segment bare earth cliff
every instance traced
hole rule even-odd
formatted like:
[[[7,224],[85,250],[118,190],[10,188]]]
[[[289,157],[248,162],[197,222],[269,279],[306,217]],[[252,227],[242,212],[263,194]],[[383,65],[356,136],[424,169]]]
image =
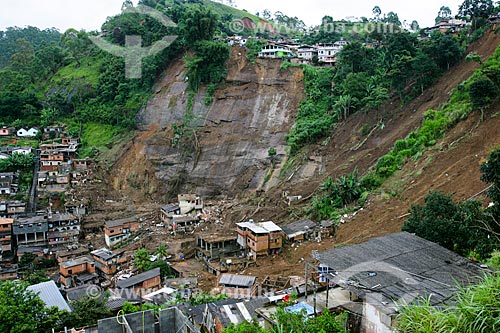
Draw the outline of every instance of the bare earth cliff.
[[[300,68],[280,69],[281,60],[256,59],[254,65],[247,60],[245,50],[241,48],[232,48],[230,61],[228,62],[226,83],[216,91],[212,105],[205,106],[205,94],[203,90],[194,97],[192,116],[186,115],[188,101],[187,84],[183,62],[179,60],[170,66],[163,79],[156,87],[156,93],[139,116],[139,131],[117,162],[112,172],[113,188],[135,200],[182,191],[196,192],[202,195],[237,194],[247,190],[257,189],[262,186],[269,164],[268,149],[273,146],[279,155],[285,155],[285,137],[294,122],[297,106],[303,96],[302,72]],[[184,137],[174,139],[173,125],[189,124]],[[194,135],[192,128],[197,128]]]

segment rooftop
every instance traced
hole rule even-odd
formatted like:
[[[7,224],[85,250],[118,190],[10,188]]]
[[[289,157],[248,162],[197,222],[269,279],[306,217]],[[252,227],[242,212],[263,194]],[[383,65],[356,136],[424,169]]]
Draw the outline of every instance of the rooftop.
[[[93,260],[87,256],[83,256],[76,258],[62,262],[60,265],[64,268],[68,268],[87,263],[93,263]]]
[[[105,248],[100,248],[102,249],[95,250],[91,252],[91,254],[106,261],[113,258],[117,256],[114,252],[110,250]]]
[[[178,205],[164,205],[166,206],[162,206],[161,209],[162,210],[168,213],[171,212],[173,212],[180,209]]]
[[[240,275],[230,274],[224,273],[226,274],[222,274],[218,284],[227,285],[245,287],[249,287],[253,286],[256,280],[256,277],[254,276]]]
[[[48,308],[55,306],[59,308],[59,310],[65,310],[71,312],[71,309],[68,304],[64,299],[56,285],[54,281],[50,280],[52,281],[44,282],[34,285],[28,287],[27,290],[32,291],[39,294],[39,296],[44,302]]]
[[[115,220],[105,221],[105,224],[107,228],[111,228],[126,224],[128,223],[137,222],[137,218],[134,216],[135,217],[131,217],[119,219]]]
[[[308,231],[309,230],[314,228],[317,224],[311,220],[307,219],[303,219],[289,224],[282,227],[284,233],[288,235],[289,236],[295,236]]]
[[[335,276],[332,280],[363,298],[376,299],[374,305],[390,314],[393,310],[396,302],[404,300],[410,302],[417,297],[424,297],[432,295],[430,302],[434,305],[442,304],[452,297],[457,288],[457,284],[462,286],[478,282],[485,272],[480,266],[436,244],[406,232],[401,232],[392,235],[376,238],[360,244],[342,247],[319,253],[318,257],[320,262],[333,270]]]
[[[136,285],[160,275],[160,268],[155,268],[155,269],[136,275],[124,280],[121,280],[117,282],[117,286],[120,288],[127,288],[132,287]]]
[[[242,222],[240,223],[236,223],[237,226],[241,228],[246,228],[257,234],[266,234],[271,232],[282,231],[282,229],[274,223],[272,222],[263,222],[259,223],[249,222]]]

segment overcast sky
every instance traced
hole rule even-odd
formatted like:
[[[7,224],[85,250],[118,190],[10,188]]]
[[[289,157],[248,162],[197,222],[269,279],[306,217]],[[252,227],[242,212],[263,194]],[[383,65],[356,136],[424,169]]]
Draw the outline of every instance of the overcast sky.
[[[373,6],[378,5],[384,14],[392,11],[398,13],[401,21],[407,20],[410,24],[414,19],[418,21],[421,27],[431,26],[440,7],[444,5],[450,7],[454,16],[463,0],[442,0],[438,1],[432,0],[409,1],[393,0],[352,0],[348,1],[332,0],[305,0],[301,1],[293,0],[235,0],[238,8],[247,10],[251,13],[268,9],[273,13],[278,10],[290,16],[296,16],[305,21],[307,25],[318,25],[324,15],[330,15],[336,19],[340,19],[352,16],[360,17],[362,16],[371,17]],[[63,32],[69,28],[84,29],[88,31],[93,30],[99,30],[106,17],[119,13],[123,0],[1,0],[0,21],[0,31],[10,26],[24,27],[29,25],[38,27],[42,29],[54,27]]]

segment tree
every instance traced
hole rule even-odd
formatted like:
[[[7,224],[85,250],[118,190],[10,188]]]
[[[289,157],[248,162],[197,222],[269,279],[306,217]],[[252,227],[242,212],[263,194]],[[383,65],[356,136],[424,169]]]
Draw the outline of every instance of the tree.
[[[490,236],[488,231],[484,230],[483,225],[486,218],[482,211],[480,202],[476,201],[468,201],[456,204],[450,196],[438,191],[433,191],[426,196],[424,205],[413,205],[410,210],[410,217],[406,220],[402,230],[414,233],[418,236],[438,244],[450,250],[455,251],[462,255],[468,255],[470,251],[477,251],[483,258],[488,256],[496,246]]]
[[[421,29],[420,28],[418,21],[414,20],[413,20],[410,26],[413,31],[417,32]]]
[[[435,23],[438,23],[443,20],[449,19],[452,17],[452,13],[450,8],[446,6],[441,6],[443,7],[440,7],[438,14],[435,20]]]
[[[166,259],[168,255],[167,250],[168,250],[168,246],[162,244],[157,248],[156,253],[159,257],[160,259],[164,260]]]
[[[193,46],[198,41],[206,40],[207,41],[211,41],[217,28],[218,16],[209,9],[200,6],[198,7],[188,9],[184,17],[180,23],[181,29],[184,38],[189,46]]]
[[[478,20],[482,18],[484,19],[488,17],[492,13],[494,9],[493,0],[466,0],[460,5],[459,9],[458,16],[465,18],[469,17],[473,23],[474,29],[476,29]]]
[[[378,6],[374,6],[374,9],[373,7],[372,12],[374,16],[375,21],[379,21],[380,19],[380,17],[382,13],[381,8]]]
[[[401,22],[399,18],[397,13],[391,11],[391,12],[388,13],[386,17],[384,17],[383,22],[390,24],[392,24],[399,27],[401,26]]]
[[[150,265],[150,254],[148,250],[144,248],[137,250],[134,254],[134,266],[140,270],[141,271],[147,271]]]
[[[476,108],[482,111],[490,105],[494,101],[498,98],[498,94],[499,90],[492,80],[485,75],[481,74],[474,78],[470,84],[468,89],[472,104]]]
[[[58,330],[61,328],[60,319],[68,315],[67,311],[59,311],[56,307],[46,308],[45,304],[35,293],[26,290],[26,284],[14,281],[0,282],[0,332],[9,333],[46,333],[54,329]]]
[[[92,43],[89,38],[86,32],[82,30],[80,31],[71,28],[66,31],[61,37],[61,43],[71,56],[72,60],[76,61],[78,68],[81,64],[81,60],[88,55],[92,47]]]
[[[82,327],[96,324],[98,320],[106,318],[110,316],[111,314],[110,310],[106,307],[106,299],[103,297],[94,297],[86,296],[84,297],[69,303],[73,311],[67,316],[66,323],[67,326],[76,327]]]

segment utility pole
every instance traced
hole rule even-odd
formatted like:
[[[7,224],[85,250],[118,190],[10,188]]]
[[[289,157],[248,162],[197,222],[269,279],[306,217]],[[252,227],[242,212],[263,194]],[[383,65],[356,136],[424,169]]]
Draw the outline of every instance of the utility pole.
[[[308,274],[309,276],[308,267],[308,263],[306,259],[304,259],[305,267],[305,299],[307,302],[308,296],[307,292],[308,280]]]

